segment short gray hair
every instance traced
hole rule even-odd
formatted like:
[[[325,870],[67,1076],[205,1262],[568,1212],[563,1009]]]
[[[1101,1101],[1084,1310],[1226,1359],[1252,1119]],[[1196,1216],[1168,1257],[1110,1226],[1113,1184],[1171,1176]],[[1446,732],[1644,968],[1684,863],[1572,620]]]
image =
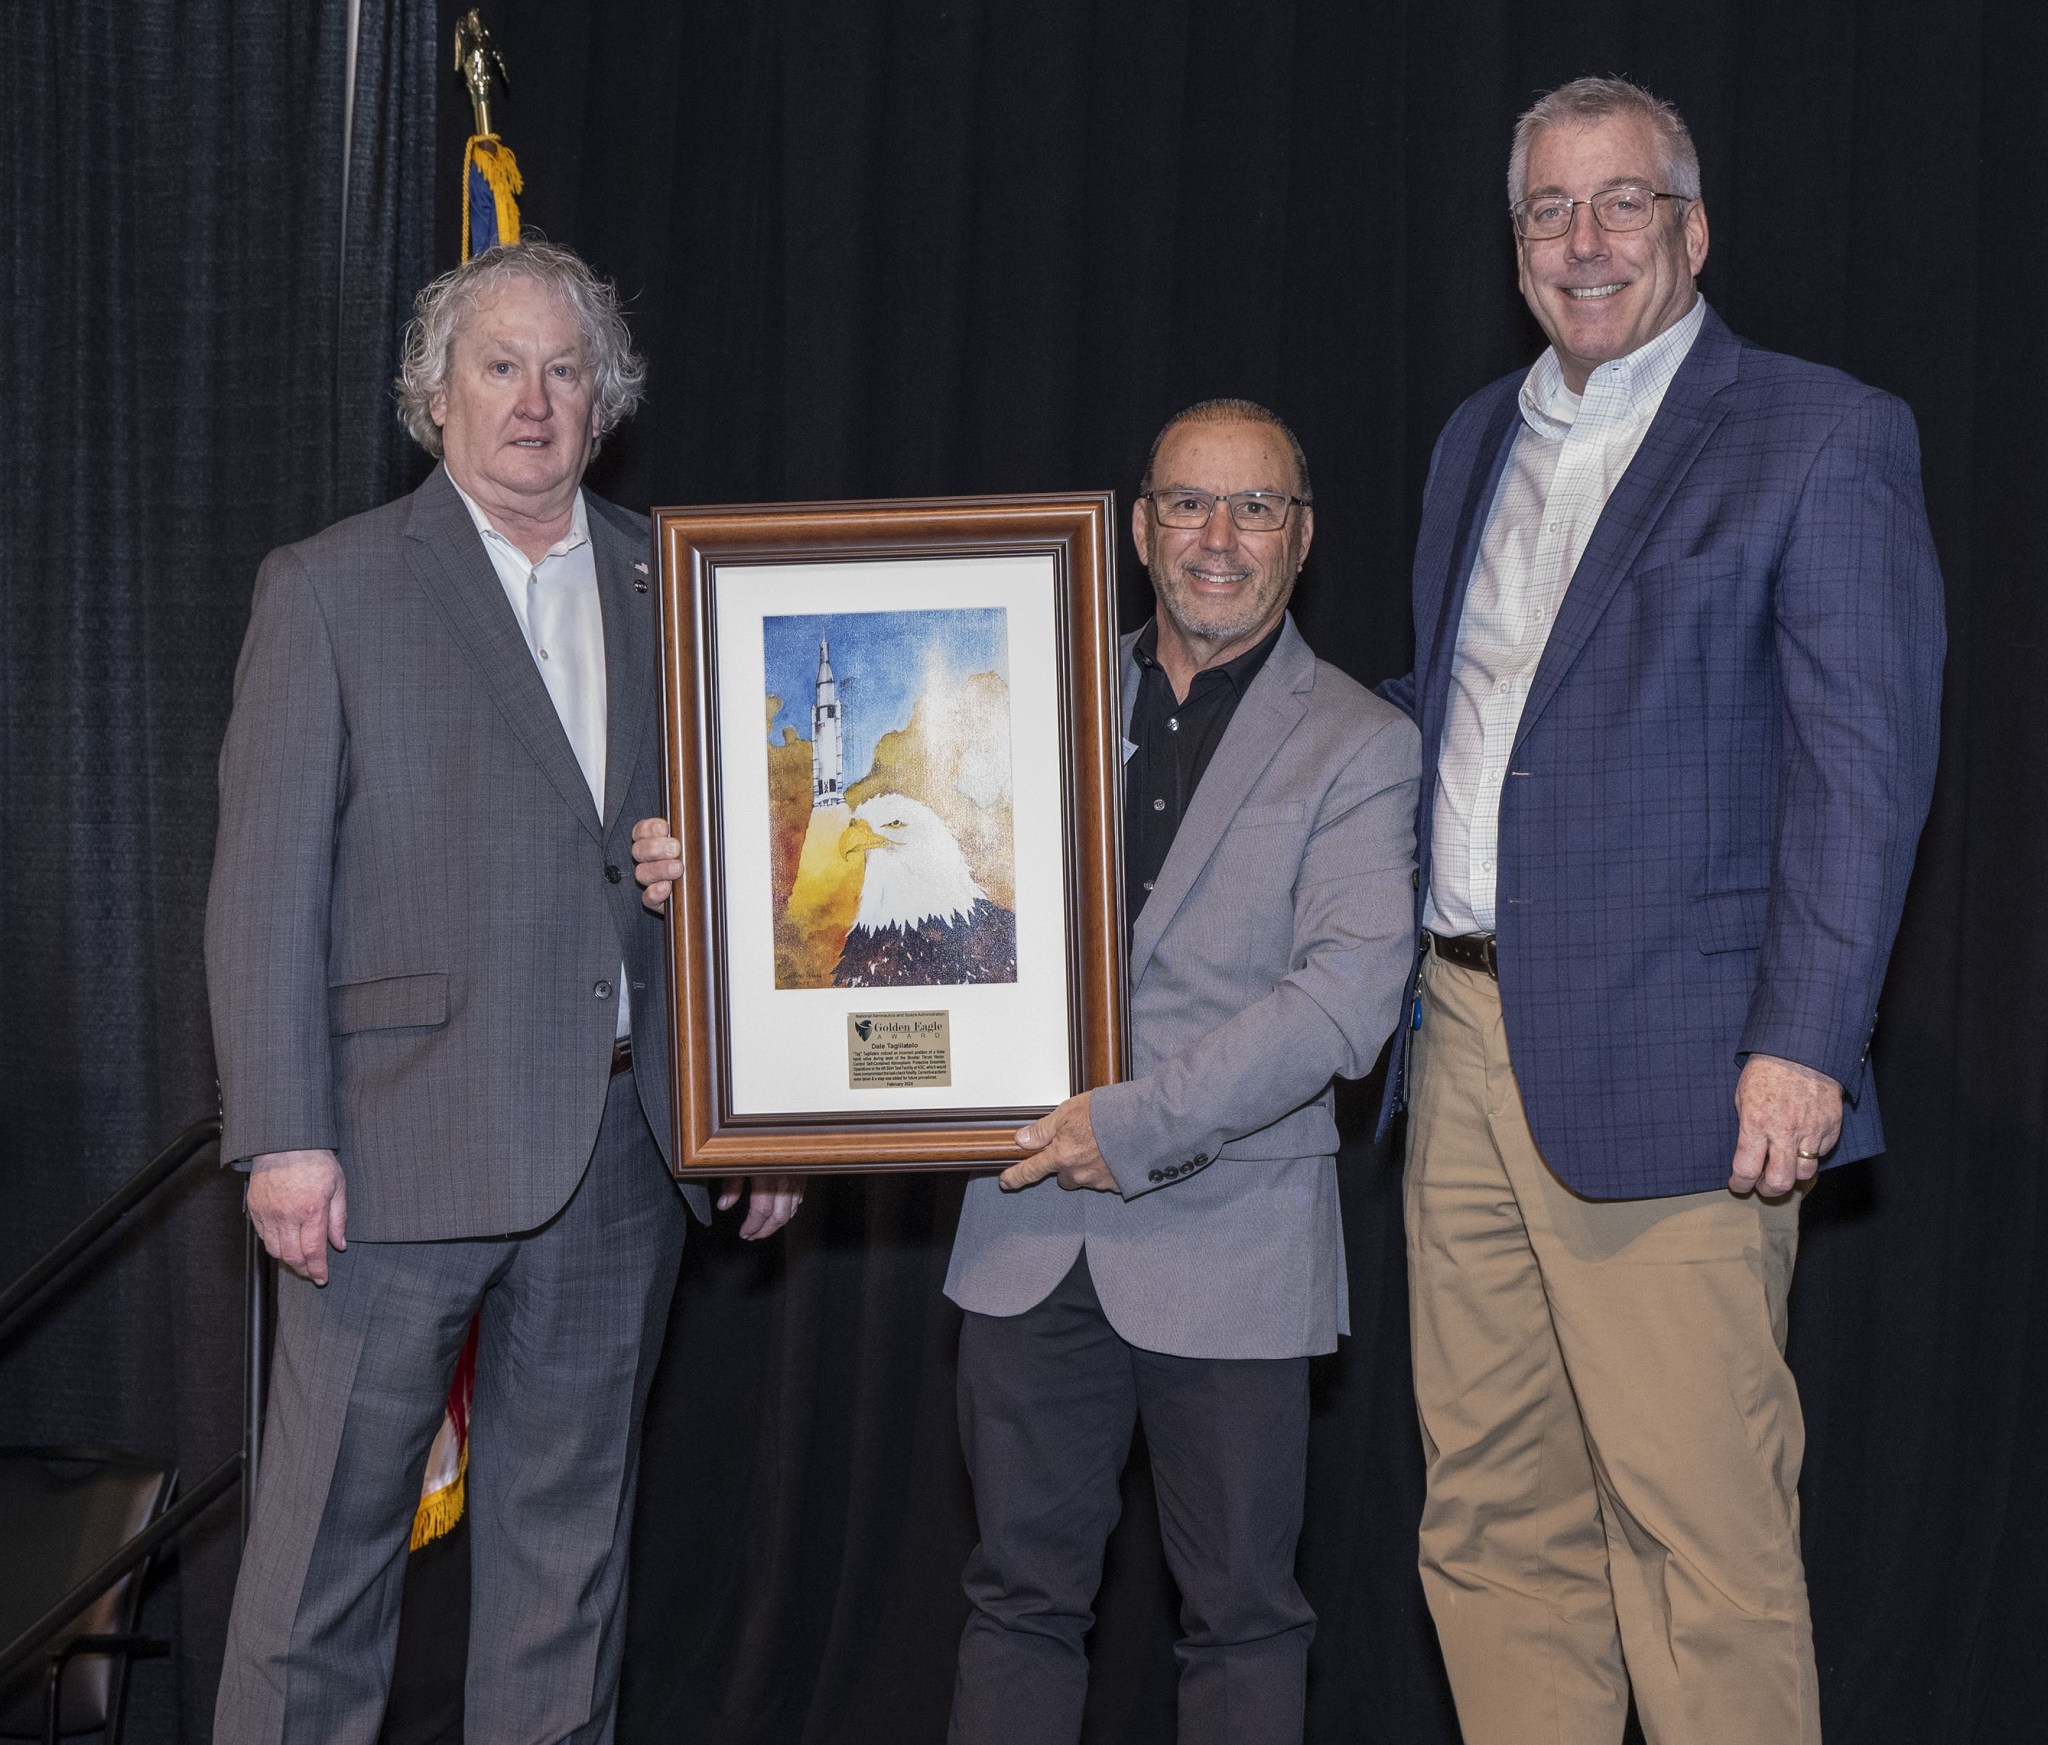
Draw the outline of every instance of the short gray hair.
[[[1659,191],[1697,200],[1701,192],[1698,154],[1686,124],[1673,105],[1628,80],[1615,77],[1580,77],[1543,95],[1519,118],[1514,131],[1508,174],[1510,205],[1518,204],[1527,194],[1527,159],[1534,140],[1543,131],[1559,125],[1588,126],[1619,116],[1637,116],[1652,128],[1664,160],[1659,169],[1665,186]]]
[[[1276,432],[1287,444],[1296,470],[1298,495],[1304,503],[1311,499],[1309,476],[1303,448],[1292,429],[1277,414],[1261,404],[1245,398],[1219,397],[1196,403],[1176,414],[1161,428],[1152,445],[1139,493],[1142,497],[1153,489],[1157,457],[1168,436],[1183,425],[1213,423],[1246,423],[1265,426]]]
[[[526,279],[541,286],[574,312],[591,374],[597,418],[597,445],[642,403],[647,365],[635,351],[615,286],[596,275],[579,256],[527,230],[519,243],[492,248],[435,279],[418,294],[404,338],[401,368],[396,384],[399,421],[418,444],[437,459],[443,453],[442,434],[431,413],[431,401],[445,387],[453,344],[478,303],[513,280]]]

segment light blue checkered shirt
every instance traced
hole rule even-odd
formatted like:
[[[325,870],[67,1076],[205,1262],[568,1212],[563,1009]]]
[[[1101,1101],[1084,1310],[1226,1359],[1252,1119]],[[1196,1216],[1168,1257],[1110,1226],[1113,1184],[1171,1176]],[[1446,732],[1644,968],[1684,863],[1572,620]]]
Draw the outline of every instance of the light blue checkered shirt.
[[[1629,466],[1702,324],[1706,306],[1698,297],[1689,313],[1637,351],[1594,368],[1582,396],[1566,387],[1554,350],[1546,349],[1529,372],[1519,395],[1523,420],[1487,518],[1459,626],[1434,803],[1432,876],[1424,925],[1450,936],[1494,931],[1499,799],[1526,698],[1566,590],[1613,489]]]

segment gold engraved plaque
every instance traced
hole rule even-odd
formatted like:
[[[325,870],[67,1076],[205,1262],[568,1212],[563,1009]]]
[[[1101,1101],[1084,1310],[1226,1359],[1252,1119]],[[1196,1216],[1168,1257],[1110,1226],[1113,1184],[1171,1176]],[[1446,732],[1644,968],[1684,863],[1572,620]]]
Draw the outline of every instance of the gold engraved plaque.
[[[944,1088],[952,1085],[950,1023],[947,1010],[847,1014],[849,1086],[854,1089]]]

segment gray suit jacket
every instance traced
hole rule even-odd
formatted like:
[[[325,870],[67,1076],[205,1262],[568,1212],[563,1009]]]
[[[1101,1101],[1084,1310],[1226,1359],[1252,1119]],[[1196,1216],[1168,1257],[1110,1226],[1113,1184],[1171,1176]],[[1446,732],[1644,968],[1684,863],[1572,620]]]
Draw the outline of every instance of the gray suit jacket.
[[[654,596],[633,586],[649,550],[646,520],[585,493],[604,624],[608,717],[605,804],[600,815],[488,555],[453,485],[439,468],[415,494],[272,553],[260,570],[221,765],[221,813],[205,933],[227,1160],[292,1148],[332,1148],[346,1174],[350,1238],[421,1241],[533,1230],[566,1204],[590,1157],[606,1097],[621,960],[631,981],[637,1085],[645,1115],[665,1153],[670,1133],[664,927],[639,904],[628,841],[634,820],[661,812]]]
[[[1219,744],[1132,935],[1130,965],[1134,1079],[1093,1093],[1091,1123],[1121,1194],[1062,1190],[1052,1179],[1008,1196],[987,1176],[970,1183],[947,1277],[947,1294],[967,1310],[1007,1317],[1031,1308],[1056,1286],[1085,1245],[1097,1293],[1117,1333],[1138,1347],[1182,1356],[1268,1358],[1327,1352],[1348,1326],[1330,1080],[1368,1073],[1395,1022],[1414,948],[1411,907],[1419,738],[1406,717],[1312,654],[1289,619]],[[1123,640],[1125,727],[1138,691],[1131,636]]]

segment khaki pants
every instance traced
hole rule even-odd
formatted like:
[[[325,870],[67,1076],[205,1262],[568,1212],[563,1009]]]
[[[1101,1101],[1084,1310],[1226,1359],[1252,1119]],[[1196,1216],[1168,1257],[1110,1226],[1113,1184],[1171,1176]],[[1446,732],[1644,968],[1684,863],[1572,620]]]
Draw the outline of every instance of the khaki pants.
[[[1603,1203],[1576,1196],[1548,1169],[1530,1136],[1509,1059],[1496,983],[1430,957],[1424,963],[1422,1028],[1415,1039],[1405,1194],[1415,1380],[1428,1471],[1419,1563],[1468,1745],[1613,1745],[1622,1738],[1631,1684],[1649,1745],[1818,1745],[1820,1730],[1796,1491],[1805,1438],[1796,1387],[1781,1354],[1797,1237],[1798,1197],[1774,1205],[1724,1192]]]

